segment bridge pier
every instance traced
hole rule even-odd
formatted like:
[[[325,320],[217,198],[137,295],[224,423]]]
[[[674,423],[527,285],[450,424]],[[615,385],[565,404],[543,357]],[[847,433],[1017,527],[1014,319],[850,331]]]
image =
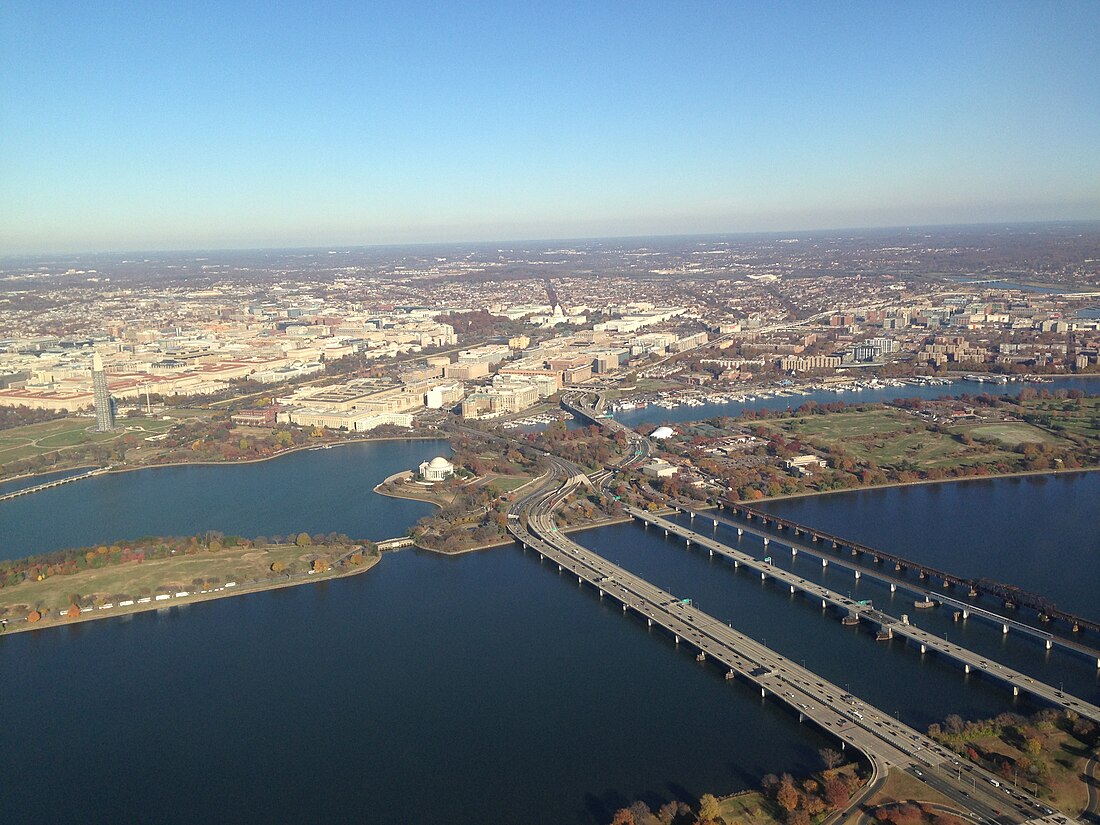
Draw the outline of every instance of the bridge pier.
[[[739,566],[739,561],[736,559],[733,560],[733,561],[735,569],[737,569]]]
[[[686,547],[690,548],[691,544],[691,540],[692,539],[689,538],[685,539],[686,543]]]
[[[962,617],[964,620],[969,618],[969,610],[964,608],[962,611]]]
[[[692,511],[689,511],[689,522],[692,522],[694,519],[696,514]]]
[[[838,550],[838,543],[835,539],[832,542],[832,549],[836,550],[837,548]]]
[[[1009,631],[1009,626],[1006,624],[1002,624],[1002,633],[1006,635]]]
[[[725,678],[728,682],[728,680],[733,680],[735,677],[735,673],[732,669],[727,671]]]
[[[947,588],[950,586],[950,582],[946,579],[943,580],[943,585],[941,585],[945,588]]]
[[[821,606],[822,610],[827,608],[827,603],[825,599],[821,599]]]
[[[926,578],[926,574],[924,570],[920,570],[919,573],[919,577],[922,581]]]
[[[922,643],[920,645],[920,650],[921,654],[925,654],[927,651],[926,644]]]
[[[969,674],[970,672],[970,666],[968,663],[964,663],[964,673]]]
[[[766,573],[765,572],[761,572],[760,575],[762,583],[764,580],[765,582],[766,577]]]
[[[713,548],[709,548],[709,556],[712,557],[714,556],[714,552]]]
[[[763,540],[763,544],[765,548],[769,545],[769,541],[768,537],[764,537]]]
[[[861,575],[860,571],[856,570],[857,571],[854,571],[855,580],[859,580],[861,576]]]
[[[1048,650],[1052,649],[1053,645],[1053,643],[1051,639],[1047,639],[1045,642],[1045,649]]]
[[[669,534],[669,533],[668,529],[665,529],[664,532],[664,536],[667,538]]]
[[[559,573],[563,571],[563,569],[562,565],[558,564],[558,571]]]
[[[623,602],[622,607],[624,613],[628,612],[628,607],[627,603]]]
[[[577,580],[578,578],[578,585],[583,585],[583,581],[582,577],[578,575]]]
[[[791,553],[792,557],[796,557],[798,552],[796,548],[792,546],[791,549]]]
[[[739,527],[737,530],[738,538],[744,537],[743,536],[743,529]]]
[[[827,567],[828,563],[828,561],[826,558],[822,558],[821,563],[821,564],[823,568]]]
[[[1014,697],[1019,696],[1019,688],[1017,685],[1013,685],[1012,691]]]
[[[599,594],[599,598],[602,599],[604,598],[604,591],[601,589],[598,590]]]
[[[890,592],[892,593],[896,592],[896,587],[897,587],[895,583],[891,583],[890,586]]]
[[[790,585],[790,592],[793,596],[794,595],[796,591],[794,584]]]
[[[717,519],[713,519],[713,528],[717,528],[718,524],[718,520]]]
[[[760,690],[761,694],[761,698],[766,698],[766,692],[765,690],[762,686]]]
[[[812,540],[813,542],[817,542],[821,539],[820,538],[818,534],[814,533],[813,535],[812,533]]]
[[[676,645],[679,645],[680,641],[680,637],[678,635],[674,634],[674,641]]]
[[[654,623],[652,618],[650,617],[648,618],[647,619],[647,627],[652,627]]]

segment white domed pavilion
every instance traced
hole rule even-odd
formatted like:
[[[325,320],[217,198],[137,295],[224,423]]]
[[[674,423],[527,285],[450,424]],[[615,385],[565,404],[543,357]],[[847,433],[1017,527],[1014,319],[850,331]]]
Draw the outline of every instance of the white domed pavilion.
[[[430,461],[422,462],[419,466],[419,473],[426,480],[431,482],[442,481],[454,475],[454,464],[442,456],[437,456]]]

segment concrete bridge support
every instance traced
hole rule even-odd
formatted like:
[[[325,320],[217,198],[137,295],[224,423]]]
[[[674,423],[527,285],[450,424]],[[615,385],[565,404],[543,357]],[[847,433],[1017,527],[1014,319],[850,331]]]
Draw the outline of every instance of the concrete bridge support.
[[[1002,634],[1007,634],[1009,631],[1009,626],[1006,624],[1002,624]]]
[[[927,650],[926,644],[922,643],[920,645],[920,651],[923,655],[924,654],[928,651]]]
[[[743,537],[743,529],[741,528],[737,528],[738,539],[739,538]]]
[[[828,560],[822,557],[821,564],[823,568],[827,567],[828,563]]]
[[[861,576],[861,575],[860,571],[856,570],[857,571],[854,571],[855,580],[859,580]]]
[[[791,549],[791,553],[792,557],[793,557],[797,556],[798,550],[797,552],[797,548],[793,547]]]
[[[795,594],[796,590],[795,586],[793,584],[791,585],[790,586],[790,592],[793,596]]]
[[[891,583],[890,586],[890,592],[892,593],[896,592],[896,587],[897,587],[895,583]]]
[[[766,549],[767,548],[769,544],[769,540],[766,536],[763,539],[763,545]]]
[[[825,599],[821,599],[821,606],[822,610],[827,608],[827,603]]]
[[[1017,685],[1013,685],[1012,691],[1014,697],[1019,696],[1019,688]]]
[[[966,663],[964,663],[964,673],[969,674],[970,672],[970,665]]]

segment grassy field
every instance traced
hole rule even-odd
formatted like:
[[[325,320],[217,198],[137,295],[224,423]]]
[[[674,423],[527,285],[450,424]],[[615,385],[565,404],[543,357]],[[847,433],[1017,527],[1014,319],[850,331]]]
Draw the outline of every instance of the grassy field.
[[[1045,737],[1044,759],[1050,767],[1049,779],[1039,786],[1040,794],[1050,801],[1054,807],[1066,812],[1079,812],[1087,805],[1087,787],[1080,778],[1087,760],[1086,751],[1074,738],[1064,731],[1058,730],[1047,733]],[[989,756],[1000,755],[1014,762],[1024,756],[1024,752],[998,737],[983,737],[972,742],[981,752]],[[1034,789],[1034,783],[1019,776],[1017,780],[1022,787],[1030,791]],[[1006,780],[1005,784],[1010,784],[1012,780]]]
[[[1060,431],[1096,440],[1100,438],[1100,396],[1097,397],[1088,397],[1077,400],[1035,399],[1021,403],[1021,412],[1052,417],[1052,423],[1064,428]]]
[[[1018,460],[1017,454],[999,450],[986,453],[982,447],[963,444],[961,439],[933,431],[923,422],[904,411],[887,408],[878,408],[799,417],[766,422],[765,426],[780,430],[788,440],[796,438],[808,447],[829,451],[842,450],[862,462],[872,462],[881,467],[912,466],[921,470]]]
[[[892,770],[881,788],[869,797],[865,804],[866,808],[900,802],[925,802],[955,807],[955,803],[947,797],[913,776],[900,770]],[[846,822],[857,823],[863,814],[858,808]]]
[[[1027,443],[1066,444],[1065,440],[1057,437],[1042,429],[1023,422],[1004,422],[981,424],[954,428],[954,432],[967,433],[975,437],[995,440],[1009,447],[1014,447],[1020,444]]]
[[[136,418],[118,419],[120,428],[117,432],[105,433],[90,432],[95,423],[93,418],[81,417],[71,417],[22,426],[0,431],[0,464],[26,457],[58,451],[81,445],[114,441],[128,434],[146,436],[164,432],[179,422],[175,419],[166,421],[158,418]]]
[[[0,589],[0,607],[6,608],[10,615],[23,615],[31,609],[62,611],[68,608],[73,594],[115,601],[119,595],[135,599],[166,589],[173,593],[206,588],[204,582],[217,586],[233,580],[242,586],[255,580],[266,580],[272,564],[282,562],[291,574],[305,572],[314,558],[333,560],[348,552],[350,548],[342,545],[298,547],[292,544],[260,548],[228,548],[215,552],[206,551],[164,559],[124,563],[67,575],[53,575],[41,581],[30,581]]]

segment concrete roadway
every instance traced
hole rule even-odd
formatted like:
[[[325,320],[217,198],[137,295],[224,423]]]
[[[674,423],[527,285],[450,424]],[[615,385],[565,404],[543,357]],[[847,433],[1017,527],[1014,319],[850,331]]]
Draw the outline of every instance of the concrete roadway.
[[[803,578],[792,572],[757,559],[714,539],[653,514],[627,506],[624,510],[635,519],[641,520],[732,560],[753,570],[761,575],[787,585],[793,593],[798,592],[838,607],[880,626],[884,631],[907,638],[920,647],[921,651],[931,650],[963,665],[966,672],[980,672],[1010,686],[1016,691],[1026,692],[1051,704],[1069,709],[1095,721],[1100,721],[1100,708],[1078,697],[1073,696],[959,645],[955,644],[867,605],[862,605],[820,584]]]
[[[828,542],[820,544],[809,541],[798,541],[789,537],[791,531],[784,531],[786,535],[768,531],[749,523],[736,521],[721,515],[698,513],[699,515],[737,529],[827,561],[848,570],[924,596],[930,599],[943,601],[984,620],[999,624],[1003,627],[1012,628],[1026,635],[1041,640],[1047,648],[1055,646],[1080,654],[1094,661],[1100,670],[1100,656],[1095,649],[1075,641],[1039,629],[1010,618],[931,591],[903,578],[893,576],[865,565],[857,564],[827,553],[824,547]]]
[[[731,627],[571,541],[557,530],[551,512],[576,486],[577,467],[550,456],[556,478],[569,480],[564,486],[533,491],[515,504],[512,511],[528,519],[510,522],[510,530],[524,545],[587,583],[623,604],[623,613],[632,610],[671,633],[678,642],[686,643],[728,668],[728,679],[736,673],[760,687],[763,695],[775,697],[809,720],[866,755],[872,766],[872,783],[885,775],[893,765],[945,791],[952,800],[986,820],[1010,823],[1044,816],[1045,808],[1025,793],[1014,798],[990,783],[993,776],[973,766],[967,766],[974,781],[962,780],[954,773],[953,754],[879,709],[866,704]]]

